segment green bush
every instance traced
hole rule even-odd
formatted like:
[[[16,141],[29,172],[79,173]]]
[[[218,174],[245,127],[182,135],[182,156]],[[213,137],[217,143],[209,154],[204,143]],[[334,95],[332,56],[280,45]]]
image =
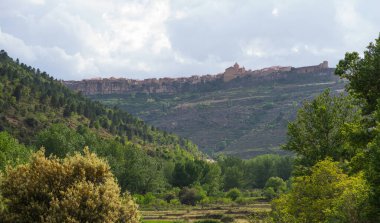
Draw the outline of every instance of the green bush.
[[[7,168],[1,181],[0,188],[2,195],[6,201],[7,209],[0,214],[1,222],[106,222],[110,223],[115,222],[120,222],[135,223],[139,222],[139,215],[135,204],[129,194],[125,194],[121,196],[119,187],[107,163],[86,149],[84,155],[77,154],[63,159],[59,159],[54,157],[46,158],[42,150],[32,155],[30,162],[13,168]]]
[[[237,188],[232,188],[234,189],[230,189],[227,193],[226,196],[232,200],[234,201],[238,198],[241,197],[241,191]]]
[[[191,188],[185,187],[179,192],[179,198],[182,204],[190,205],[194,205],[193,206],[202,199],[202,197],[200,193],[195,188]]]

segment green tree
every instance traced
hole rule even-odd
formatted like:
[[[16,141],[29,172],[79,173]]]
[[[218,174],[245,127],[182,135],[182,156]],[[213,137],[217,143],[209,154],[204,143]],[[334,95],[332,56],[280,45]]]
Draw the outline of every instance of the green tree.
[[[380,72],[380,37],[373,42],[369,44],[366,51],[364,51],[364,56],[362,59],[357,52],[346,53],[345,58],[339,61],[335,73],[340,76],[349,80],[349,84],[347,86],[348,91],[353,95],[358,98],[364,99],[366,103],[364,111],[367,114],[371,113],[376,110],[379,102],[378,100],[380,97],[380,78],[379,80]]]
[[[367,179],[371,186],[371,191],[374,193],[371,200],[373,221],[380,222],[380,170],[379,166],[380,162],[380,129],[379,125],[380,117],[380,111],[379,107],[380,97],[380,37],[374,40],[374,42],[369,44],[366,51],[363,52],[364,57],[362,57],[356,52],[346,53],[345,58],[339,61],[335,73],[340,76],[349,80],[349,82],[346,86],[349,93],[354,97],[363,101],[362,106],[365,119],[363,120],[364,137],[356,138],[355,141],[358,145],[360,143],[359,147],[364,148],[363,152],[358,153],[354,163],[356,169],[360,169],[365,170],[366,179]]]
[[[165,182],[163,168],[162,164],[156,159],[147,155],[141,148],[129,147],[124,147],[124,155],[123,153],[124,162],[121,168],[122,168],[121,173],[118,178],[121,185],[123,189],[125,188],[129,190],[134,193],[140,193],[144,194],[148,192],[154,192],[162,190],[165,186]]]
[[[173,186],[184,187],[189,186],[199,181],[201,176],[202,170],[202,168],[199,162],[197,162],[190,160],[188,160],[183,163],[181,162],[175,164],[175,167],[173,173]]]
[[[85,145],[85,141],[83,137],[75,131],[62,124],[54,124],[47,129],[41,131],[37,136],[37,146],[41,147],[42,146],[46,148],[46,152],[48,155],[53,154],[59,157],[64,157],[68,153],[72,153],[76,151],[79,151],[83,149]]]
[[[31,154],[31,150],[26,147],[18,142],[18,140],[17,140],[11,136],[6,132],[0,132],[0,171],[3,171],[7,165],[14,166],[15,166],[19,164],[27,162]]]
[[[83,156],[78,153],[64,159],[60,159],[52,157],[48,158],[44,156],[43,151],[39,151],[33,155],[30,163],[11,168],[6,171],[0,186],[3,195],[6,200],[7,208],[1,215],[2,222],[127,222],[131,223],[139,221],[139,215],[137,211],[137,207],[133,202],[128,194],[121,196],[119,188],[106,162],[87,150],[85,150]]]
[[[369,207],[368,202],[370,191],[368,184],[361,173],[354,176],[349,176],[343,173],[342,169],[339,169],[338,162],[333,162],[330,158],[319,162],[311,168],[311,175],[295,177],[293,181],[292,187],[289,193],[281,195],[278,199],[273,200],[272,205],[272,215],[275,222],[295,222],[293,223],[302,222],[314,223],[321,222],[367,222],[366,215]]]
[[[267,198],[271,199],[285,192],[287,188],[286,183],[282,178],[278,177],[270,177],[267,181],[264,188],[264,196],[265,194]]]
[[[298,110],[296,120],[290,123],[288,127],[288,141],[283,148],[297,153],[297,167],[311,167],[317,162],[331,156],[335,161],[344,160],[350,160],[357,152],[357,148],[350,145],[350,139],[351,133],[355,128],[360,128],[362,120],[360,110],[355,104],[353,99],[347,96],[335,96],[331,95],[329,89],[310,102],[306,102],[301,109]]]
[[[193,187],[193,188],[184,187],[179,193],[179,197],[180,201],[182,204],[191,205],[193,206],[204,198],[204,194],[200,189],[202,188],[197,188]]]

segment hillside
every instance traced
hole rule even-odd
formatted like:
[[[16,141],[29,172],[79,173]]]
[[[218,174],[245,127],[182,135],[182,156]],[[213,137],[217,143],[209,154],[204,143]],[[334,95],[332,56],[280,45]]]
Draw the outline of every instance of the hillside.
[[[217,153],[233,154],[245,158],[268,153],[285,153],[278,147],[286,141],[287,122],[294,119],[296,111],[304,100],[308,100],[319,94],[327,87],[337,92],[342,90],[345,84],[334,75],[334,69],[328,68],[326,61],[320,65],[300,68],[282,67],[274,67],[256,71],[246,70],[238,66],[227,68],[225,72],[217,75],[195,76],[188,78],[167,79],[151,80],[137,81],[122,79],[87,80],[80,82],[69,82],[69,86],[76,85],[76,90],[80,90],[91,98],[111,106],[116,106],[141,118],[146,122],[168,131],[190,139],[198,145],[201,150],[210,154]]]
[[[48,128],[54,124],[62,124],[74,130],[87,129],[101,139],[108,140],[115,140],[124,144],[131,143],[144,149],[150,154],[154,154],[157,156],[164,156],[168,149],[172,150],[171,154],[175,154],[179,147],[183,148],[185,152],[192,156],[201,156],[195,145],[189,141],[174,135],[158,130],[154,127],[146,124],[141,120],[124,111],[107,107],[70,90],[61,83],[46,73],[36,69],[14,60],[8,56],[6,52],[2,50],[0,56],[0,131],[6,131],[10,133],[20,141],[28,145],[35,145],[37,140],[36,135],[41,131]]]

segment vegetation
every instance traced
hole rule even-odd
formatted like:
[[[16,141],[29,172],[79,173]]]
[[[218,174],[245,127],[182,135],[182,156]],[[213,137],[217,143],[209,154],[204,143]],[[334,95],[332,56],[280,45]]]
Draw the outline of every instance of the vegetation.
[[[1,182],[0,188],[2,192],[2,196],[6,199],[7,208],[0,215],[2,222],[126,222],[133,223],[139,221],[139,215],[137,211],[137,207],[127,193],[121,197],[119,188],[106,162],[100,159],[94,154],[85,149],[84,155],[77,154],[63,159],[59,159],[54,157],[46,158],[42,150],[33,154],[29,163],[20,165],[16,167],[7,169]]]
[[[72,92],[45,73],[13,60],[2,50],[0,56],[0,131],[0,171],[2,176],[0,190],[0,201],[1,221],[10,222],[36,222],[40,221],[59,222],[69,219],[74,222],[78,221],[101,222],[124,222],[128,219],[132,221],[137,217],[129,192],[142,208],[165,208],[191,206],[227,205],[237,204],[252,205],[256,200],[265,199],[261,191],[269,177],[281,177],[287,181],[292,170],[292,158],[275,155],[268,155],[248,160],[226,156],[220,156],[215,160],[206,160],[204,155],[189,141],[147,125],[143,122],[116,108],[110,108],[89,100],[78,94]],[[42,146],[47,158],[41,151],[37,152]],[[85,155],[79,155],[86,146]],[[98,214],[88,214],[94,212]]]
[[[291,188],[289,192],[281,195],[272,202],[272,220],[276,222],[380,222],[380,202],[379,135],[379,108],[378,103],[380,94],[378,78],[380,70],[380,37],[370,44],[362,59],[356,52],[346,54],[345,58],[338,63],[336,74],[350,81],[347,85],[348,96],[333,97],[327,91],[311,102],[306,104],[299,111],[296,120],[289,125],[289,141],[283,148],[296,152],[297,156],[295,164],[295,176],[291,181]]]
[[[357,53],[348,53],[344,60],[340,61],[336,73],[350,80],[347,86],[349,95],[337,95],[327,90],[310,102],[305,102],[293,122],[289,123],[288,140],[283,148],[295,153],[295,157],[272,155],[264,155],[245,160],[233,156],[219,155],[216,160],[206,159],[191,142],[153,128],[117,109],[111,109],[71,92],[47,75],[12,60],[3,50],[0,55],[0,99],[1,107],[0,128],[7,131],[0,131],[0,221],[7,222],[138,222],[137,203],[145,212],[172,209],[189,211],[219,205],[217,209],[204,215],[203,222],[232,222],[237,215],[247,215],[250,222],[266,221],[271,222],[380,222],[380,112],[378,102],[380,88],[376,80],[380,67],[380,37],[364,52],[364,58],[360,58]],[[237,211],[241,207],[252,207],[270,199],[272,208],[259,211],[249,208]],[[47,158],[42,150],[34,151],[45,146]]]

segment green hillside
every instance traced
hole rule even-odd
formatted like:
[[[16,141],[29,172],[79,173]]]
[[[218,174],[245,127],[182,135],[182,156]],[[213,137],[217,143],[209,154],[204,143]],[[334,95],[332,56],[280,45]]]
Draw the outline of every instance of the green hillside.
[[[30,145],[36,143],[36,133],[56,123],[64,124],[72,129],[89,128],[89,130],[104,139],[115,139],[121,143],[130,142],[142,146],[147,149],[164,147],[173,149],[178,146],[183,148],[193,155],[199,156],[196,146],[189,141],[174,135],[158,130],[154,127],[146,124],[141,120],[134,117],[128,113],[115,108],[108,108],[100,103],[91,101],[91,100],[71,91],[58,81],[44,72],[13,60],[9,57],[5,51],[0,51],[0,129],[9,132],[22,142]]]
[[[221,153],[236,155],[243,157],[250,157],[262,154],[273,153],[285,153],[278,147],[286,141],[287,122],[294,119],[296,111],[304,100],[310,100],[327,88],[331,88],[334,92],[340,91],[344,88],[344,84],[338,77],[333,74],[334,69],[327,69],[323,72],[300,74],[293,72],[288,72],[283,76],[278,78],[259,79],[249,76],[235,79],[226,83],[218,80],[208,83],[207,87],[179,92],[174,94],[164,93],[137,93],[89,96],[109,106],[116,106],[141,118],[148,123],[191,140],[199,146],[201,150],[210,154]]]

